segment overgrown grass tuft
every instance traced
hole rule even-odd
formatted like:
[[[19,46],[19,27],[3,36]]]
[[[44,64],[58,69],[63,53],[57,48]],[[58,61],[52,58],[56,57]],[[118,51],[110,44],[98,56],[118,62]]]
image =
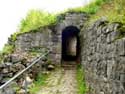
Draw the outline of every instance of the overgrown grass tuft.
[[[1,63],[3,59],[3,55],[1,51],[0,52],[0,63]]]
[[[1,52],[0,50],[0,64],[3,60],[5,55],[11,54],[14,50],[14,45],[6,44],[5,44],[3,49],[2,50]]]
[[[20,26],[20,32],[27,32],[31,30],[36,29],[39,27],[46,26],[51,24],[55,24],[56,22],[56,16],[40,10],[30,10],[27,15],[26,18],[22,19]]]
[[[85,94],[85,93],[87,89],[86,88],[84,77],[84,73],[82,68],[81,65],[78,65],[77,68],[77,74],[76,78],[77,76],[78,89],[78,94]]]
[[[46,85],[46,79],[48,78],[48,74],[46,74],[40,73],[37,77],[35,81],[34,80],[34,85],[35,86],[31,87],[30,92],[30,94],[35,94],[40,90],[43,85]]]
[[[36,32],[36,29],[40,28],[38,27],[43,27],[47,26],[54,25],[57,23],[57,18],[55,14],[51,14],[47,12],[45,12],[41,10],[30,10],[27,14],[27,16],[21,20],[19,27],[19,31],[14,33],[12,36],[12,40],[15,41],[17,36],[17,35],[28,32]]]
[[[95,14],[101,7],[101,5],[108,1],[111,1],[109,0],[93,0],[91,3],[85,6],[80,7],[71,9],[69,9],[63,13],[71,12],[80,13],[84,13],[85,12],[89,14]]]
[[[3,54],[9,54],[13,52],[14,48],[14,46],[13,45],[5,44],[5,45],[2,51]]]

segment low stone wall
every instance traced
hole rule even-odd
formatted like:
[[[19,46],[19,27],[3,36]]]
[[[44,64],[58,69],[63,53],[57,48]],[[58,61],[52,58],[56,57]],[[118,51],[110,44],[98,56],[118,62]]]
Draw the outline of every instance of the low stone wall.
[[[121,39],[120,36],[121,36],[119,28],[123,26],[119,23],[115,23],[109,24],[105,18],[102,18],[94,23],[92,26],[85,26],[81,32],[81,62],[84,68],[85,72],[85,78],[88,89],[89,89],[87,94],[125,94],[125,37],[122,35]]]

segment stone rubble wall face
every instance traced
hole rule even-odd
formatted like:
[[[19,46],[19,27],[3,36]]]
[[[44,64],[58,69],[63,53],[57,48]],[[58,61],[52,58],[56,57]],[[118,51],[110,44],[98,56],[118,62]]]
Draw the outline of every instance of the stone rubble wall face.
[[[85,26],[81,32],[81,61],[83,62],[81,62],[84,68],[85,72],[85,78],[88,89],[89,87],[88,94],[125,94],[125,38],[117,39],[119,35],[118,32],[119,32],[118,29],[119,24],[116,23],[112,24],[105,24],[106,22],[107,21],[99,20],[96,22],[91,26],[85,28]]]
[[[51,34],[48,34],[52,31],[50,29],[46,28],[38,32],[32,32],[23,34],[17,37],[17,39],[15,43],[15,45],[16,51],[23,52],[28,51],[35,47],[47,48],[50,43],[51,39],[50,41],[50,36],[49,35]]]

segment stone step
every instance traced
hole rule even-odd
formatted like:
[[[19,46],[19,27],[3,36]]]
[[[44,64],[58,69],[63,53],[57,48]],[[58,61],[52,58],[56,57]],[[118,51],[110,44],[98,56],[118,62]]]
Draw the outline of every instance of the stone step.
[[[66,61],[68,62],[65,61],[61,63],[63,64],[61,65],[76,65],[76,62],[72,61],[73,62],[70,62]]]
[[[62,67],[67,70],[68,69],[72,70],[75,69],[76,69],[77,65],[75,64],[62,64]]]

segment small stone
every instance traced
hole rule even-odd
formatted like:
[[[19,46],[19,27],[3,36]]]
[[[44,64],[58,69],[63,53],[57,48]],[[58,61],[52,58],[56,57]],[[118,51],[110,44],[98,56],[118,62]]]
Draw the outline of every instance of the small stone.
[[[106,94],[104,92],[100,92],[100,94]]]
[[[121,73],[123,74],[120,74],[120,80],[121,82],[125,82],[125,73]]]
[[[8,73],[10,71],[6,68],[5,67],[2,71],[2,73]]]
[[[26,76],[26,78],[23,82],[22,86],[23,88],[27,88],[30,87],[33,81],[29,76]]]
[[[42,73],[47,75],[48,74],[50,73],[47,71],[43,71]]]
[[[20,89],[18,92],[18,94],[25,94],[25,90],[24,89]]]
[[[53,65],[48,65],[47,69],[50,70],[54,70],[55,68],[55,66]]]
[[[16,94],[16,91],[11,87],[9,86],[3,89],[5,90],[1,91],[0,90],[0,94]]]
[[[0,73],[0,83],[3,78],[3,74]]]
[[[8,62],[4,64],[7,66],[12,66],[12,63]]]

